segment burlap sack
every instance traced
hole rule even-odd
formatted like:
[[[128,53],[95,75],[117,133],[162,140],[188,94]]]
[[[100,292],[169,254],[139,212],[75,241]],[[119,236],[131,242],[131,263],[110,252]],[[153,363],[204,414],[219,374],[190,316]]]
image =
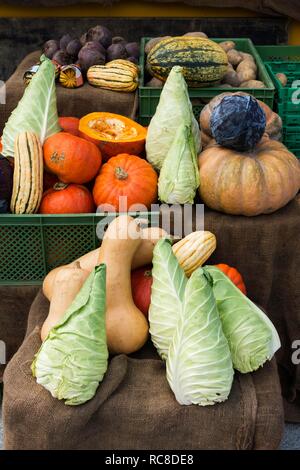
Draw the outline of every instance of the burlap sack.
[[[236,374],[233,387],[229,399],[224,403],[210,407],[180,406],[176,401],[166,381],[165,365],[158,357],[150,343],[132,357],[121,355],[114,357],[110,362],[108,370],[94,398],[87,403],[78,407],[70,407],[55,399],[42,387],[36,383],[31,374],[30,367],[34,354],[40,346],[40,326],[48,312],[49,304],[41,292],[37,296],[30,311],[27,336],[20,349],[8,365],[4,377],[4,391],[3,412],[5,449],[12,449],[150,449],[276,449],[280,442],[283,429],[283,412],[276,366],[275,362],[268,363],[256,373],[244,375]]]
[[[56,88],[57,96],[57,104],[59,116],[68,116],[81,117],[89,113],[104,111],[123,115],[135,119],[138,105],[138,96],[137,92],[130,93],[116,92],[101,89],[91,86],[86,82],[82,87],[75,89],[67,89],[57,84]],[[14,110],[22,96],[25,88],[23,81],[24,72],[33,65],[38,62],[41,52],[37,51],[26,56],[20,64],[13,75],[9,79],[6,84],[6,104],[0,106],[0,130],[1,132],[12,111]]]
[[[34,286],[25,286],[21,287],[7,286],[0,286],[0,339],[5,345],[5,363],[7,363],[20,346],[25,336],[27,319],[30,307],[37,293],[39,288]],[[0,381],[1,383],[5,365],[0,363]]]

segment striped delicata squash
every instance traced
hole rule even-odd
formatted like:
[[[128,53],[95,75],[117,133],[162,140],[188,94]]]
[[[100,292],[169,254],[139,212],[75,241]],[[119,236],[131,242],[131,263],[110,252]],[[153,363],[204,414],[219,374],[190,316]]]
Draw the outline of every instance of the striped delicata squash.
[[[43,190],[43,154],[41,144],[37,135],[31,132],[25,131],[17,135],[15,142],[14,163],[13,192],[11,202],[11,212],[17,214],[32,214],[37,212],[41,201]]]
[[[216,238],[214,234],[208,231],[196,231],[191,233],[184,238],[173,245],[173,251],[180,265],[184,270],[186,275],[190,277],[195,270],[204,264],[214,251],[216,248]]]
[[[180,37],[173,37],[165,39],[157,43],[150,51],[147,58],[147,69],[151,75],[163,81],[166,80],[173,66],[177,65],[182,67],[184,77],[190,87],[214,86],[222,79],[226,72],[228,67],[228,59],[224,50],[215,42],[203,37],[195,37],[184,36]]]
[[[106,65],[95,65],[89,68],[87,75],[88,82],[92,85],[104,89],[116,91],[131,92],[137,88],[138,84],[138,79],[139,69],[135,64],[126,60],[118,59],[107,63]]]

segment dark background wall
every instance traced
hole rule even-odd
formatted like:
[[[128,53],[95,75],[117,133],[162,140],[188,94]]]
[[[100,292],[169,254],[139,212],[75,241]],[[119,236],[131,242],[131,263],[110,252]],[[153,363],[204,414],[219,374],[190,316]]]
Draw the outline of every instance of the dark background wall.
[[[52,38],[58,38],[66,32],[78,37],[89,28],[97,24],[103,24],[110,28],[114,34],[122,36],[131,41],[137,41],[143,36],[179,35],[189,31],[204,31],[211,37],[222,37],[226,38],[243,37],[249,37],[257,44],[278,44],[287,42],[287,32],[288,20],[284,18],[266,17],[262,18],[137,18],[0,18],[0,80],[7,80],[22,59],[28,53],[40,48],[45,41]]]

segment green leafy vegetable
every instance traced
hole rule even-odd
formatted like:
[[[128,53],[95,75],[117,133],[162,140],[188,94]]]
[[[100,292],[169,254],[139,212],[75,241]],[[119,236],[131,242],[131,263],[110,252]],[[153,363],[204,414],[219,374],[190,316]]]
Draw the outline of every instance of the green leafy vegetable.
[[[147,133],[146,146],[147,159],[157,170],[161,170],[163,162],[167,155],[171,147],[178,129],[180,125],[186,125],[191,126],[196,154],[198,154],[201,148],[200,139],[200,133],[198,124],[193,114],[192,107],[188,94],[187,86],[183,76],[181,67],[175,66],[171,71],[161,93],[160,98],[155,114],[151,120]]]
[[[151,302],[149,312],[150,332],[152,341],[161,357],[165,359],[167,358],[169,346],[173,336],[179,316],[181,313],[183,302],[185,287],[187,282],[187,278],[183,270],[180,266],[175,255],[173,253],[170,240],[161,238],[155,246],[153,256],[153,265],[152,274],[153,280],[151,294]]]
[[[199,172],[192,130],[190,125],[181,124],[176,132],[174,140],[163,163],[159,178],[158,187],[159,198],[163,202],[171,204],[178,204],[193,203],[199,183]]]
[[[42,144],[43,144],[46,138],[60,131],[60,127],[58,123],[58,118],[56,101],[55,78],[55,67],[49,59],[44,58],[36,74],[34,75],[25,91],[23,96],[9,118],[4,128],[2,138],[3,149],[1,153],[5,156],[14,156],[14,144],[16,135],[24,131],[31,131],[38,135]]]
[[[229,278],[220,270],[213,266],[206,266],[204,269],[205,273],[209,274],[213,281],[213,290],[217,303],[219,313],[224,333],[228,341],[231,353],[233,364],[236,369],[243,373],[254,371],[264,364],[266,361],[271,359],[275,353],[280,347],[280,340],[277,332],[273,324],[263,312],[231,282]]]
[[[197,404],[203,406],[210,405],[227,400],[231,389],[233,378],[233,367],[228,343],[224,335],[211,285],[201,267],[192,274],[186,285],[182,314],[179,316],[173,339],[170,345],[167,361],[167,377],[169,384],[175,395],[177,401],[183,405]]]
[[[106,268],[103,263],[94,269],[59,323],[50,330],[49,334],[36,355],[31,367],[33,375],[37,379],[37,383],[45,387],[54,397],[64,401],[68,405],[80,405],[93,398],[99,385],[107,369],[108,359],[108,352],[106,338],[105,318],[106,296]]]

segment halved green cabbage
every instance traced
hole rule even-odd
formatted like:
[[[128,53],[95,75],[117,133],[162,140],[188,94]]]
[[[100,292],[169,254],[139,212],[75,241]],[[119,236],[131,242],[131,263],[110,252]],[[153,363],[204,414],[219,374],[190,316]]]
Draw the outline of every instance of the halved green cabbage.
[[[65,405],[80,405],[93,398],[99,385],[102,380],[107,369],[108,361],[108,351],[106,339],[105,314],[106,302],[106,267],[103,263],[94,269],[59,323],[51,329],[46,339],[36,355],[31,367],[33,375],[37,379],[37,383],[46,388],[54,397],[65,401]]]
[[[146,142],[146,148],[147,160],[158,170],[162,169],[162,164],[168,153],[174,140],[179,126],[183,124],[191,126],[196,155],[198,155],[201,147],[199,126],[193,114],[192,105],[189,98],[187,85],[182,74],[182,68],[178,66],[174,66],[171,71],[163,88],[161,93],[159,102],[154,115],[152,118],[148,128]]]
[[[151,339],[161,357],[165,360],[167,358],[169,346],[172,340],[179,316],[181,313],[185,289],[187,282],[187,278],[176,257],[173,253],[170,240],[161,238],[155,246],[153,254],[153,265],[152,274],[153,280],[151,294],[151,302],[149,310],[149,318]]]
[[[191,125],[181,124],[176,132],[174,140],[163,163],[158,182],[158,191],[159,199],[163,202],[171,204],[178,204],[193,203],[199,183],[199,171]]]
[[[224,333],[228,341],[231,353],[233,364],[236,369],[243,373],[254,371],[264,364],[266,361],[271,359],[275,353],[280,347],[280,340],[277,332],[274,326],[267,316],[247,297],[238,289],[222,271],[213,266],[207,266],[203,268],[205,272],[210,275],[213,281],[213,290],[217,303],[219,313]]]
[[[60,131],[61,129],[58,122],[55,82],[55,68],[52,62],[44,56],[40,57],[42,62],[37,72],[32,78],[21,99],[9,118],[3,130],[2,141],[3,148],[2,153],[5,156],[14,157],[14,144],[16,136],[23,131],[35,132],[43,145],[46,138]]]
[[[200,267],[192,275],[186,285],[183,310],[178,320],[173,339],[170,345],[167,361],[167,378],[170,386],[178,402],[183,405],[197,404],[203,406],[210,405],[224,401],[228,398],[231,389],[233,378],[233,367],[228,343],[224,335],[212,288],[203,271]]]

